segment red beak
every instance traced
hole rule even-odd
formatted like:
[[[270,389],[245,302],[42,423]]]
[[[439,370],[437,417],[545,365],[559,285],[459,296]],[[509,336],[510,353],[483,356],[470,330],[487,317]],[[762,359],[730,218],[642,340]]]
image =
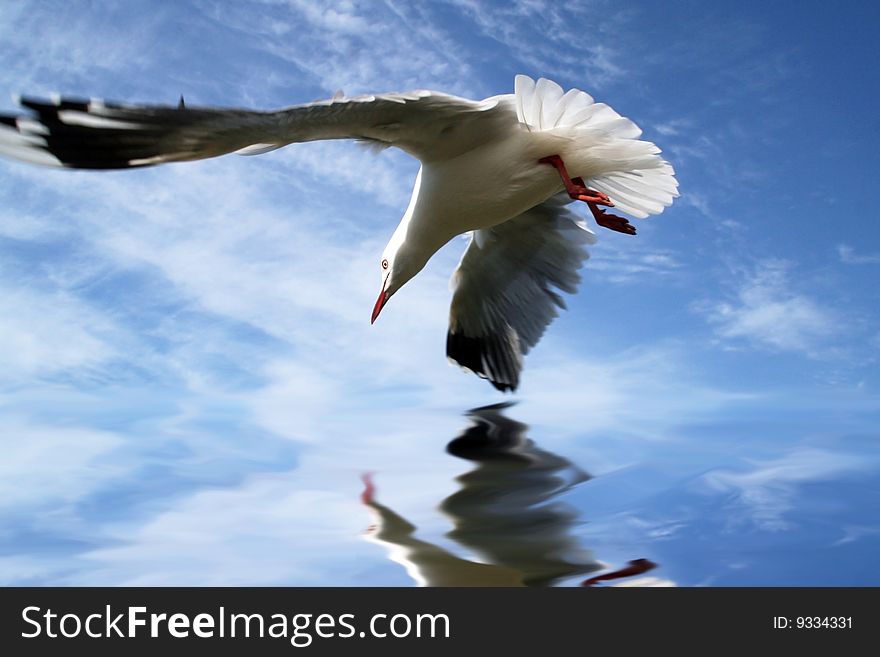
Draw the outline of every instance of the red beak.
[[[372,312],[371,321],[371,325],[375,322],[379,315],[382,309],[387,302],[390,297],[386,291],[385,292],[384,286],[375,304],[374,308]]]

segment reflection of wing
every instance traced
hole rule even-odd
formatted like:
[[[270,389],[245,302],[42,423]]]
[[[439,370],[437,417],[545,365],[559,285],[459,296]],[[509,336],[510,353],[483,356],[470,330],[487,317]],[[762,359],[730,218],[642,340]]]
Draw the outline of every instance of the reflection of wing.
[[[203,159],[237,151],[253,155],[296,142],[348,138],[367,140],[403,149],[417,157],[451,156],[486,140],[518,120],[512,102],[503,96],[477,102],[441,93],[420,90],[410,92],[331,99],[267,112],[220,108],[198,108],[151,105],[131,105],[56,98],[52,103],[24,98],[19,102],[33,114],[25,116],[0,115],[0,154],[45,165],[93,169],[115,169],[147,166],[167,162]]]
[[[588,255],[584,245],[595,243],[595,235],[564,206],[570,200],[563,193],[494,228],[476,231],[453,277],[454,295],[452,300],[446,355],[463,367],[487,379],[499,390],[515,390],[519,381],[523,355],[538,342],[545,329],[558,314],[557,309],[566,305],[554,288],[573,294],[580,279],[577,271]]]
[[[376,515],[376,523],[367,534],[368,539],[386,547],[390,559],[402,565],[419,586],[492,586],[499,587],[522,586],[522,574],[517,570],[493,564],[478,563],[461,558],[435,544],[415,538],[416,527],[388,507],[376,502],[373,496],[372,485],[368,482],[368,490],[361,499]]]
[[[557,500],[559,496],[590,477],[565,458],[538,448],[525,434],[527,426],[505,416],[503,412],[509,404],[497,404],[472,410],[467,414],[474,423],[447,446],[449,452],[478,463],[477,468],[457,478],[462,488],[445,499],[441,507],[455,525],[447,536],[480,556],[483,561],[519,571],[526,586],[545,586],[573,575],[593,572],[600,567],[590,552],[582,548],[572,530],[578,521],[575,511]]]
[[[375,515],[376,521],[367,534],[369,540],[383,545],[388,551],[390,559],[404,566],[411,577],[423,586],[547,586],[573,575],[591,573],[601,567],[587,550],[582,549],[572,530],[579,520],[573,510],[556,500],[559,495],[590,478],[565,458],[537,448],[525,435],[527,426],[505,416],[503,411],[512,404],[502,403],[470,410],[467,415],[474,423],[446,447],[451,454],[477,462],[475,469],[457,478],[462,487],[443,501],[440,507],[453,521],[454,529],[446,535],[480,557],[480,562],[463,558],[438,545],[415,537],[416,527],[388,507],[376,501],[376,490],[369,475],[364,476],[365,488],[360,499]]]

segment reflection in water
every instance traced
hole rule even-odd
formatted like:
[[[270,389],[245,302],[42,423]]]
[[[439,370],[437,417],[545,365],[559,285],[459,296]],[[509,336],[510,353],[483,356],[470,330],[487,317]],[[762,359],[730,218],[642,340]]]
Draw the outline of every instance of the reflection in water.
[[[568,577],[590,573],[603,568],[588,551],[581,548],[571,531],[578,520],[573,509],[554,498],[591,477],[566,459],[541,449],[525,436],[526,426],[505,416],[503,411],[513,404],[504,403],[475,409],[467,413],[473,424],[447,446],[448,453],[477,463],[474,469],[457,478],[462,487],[442,502],[439,508],[452,519],[454,527],[447,535],[473,554],[478,560],[465,559],[437,545],[415,538],[416,527],[387,507],[377,502],[375,488],[369,475],[364,477],[365,487],[361,500],[376,514],[376,523],[368,531],[368,538],[387,547],[391,559],[401,564],[420,585],[443,586],[547,586]],[[655,566],[652,562],[640,558],[622,570],[585,580],[584,585],[588,586],[602,580],[638,574]]]
[[[581,583],[581,586],[593,586],[599,582],[642,574],[657,567],[657,564],[647,559],[641,558],[630,561],[628,566],[612,572],[599,575],[590,578]]]
[[[368,538],[388,548],[390,558],[405,567],[409,575],[421,586],[522,586],[522,575],[517,571],[492,564],[483,564],[463,559],[436,545],[413,537],[416,527],[387,507],[375,501],[373,484],[369,476],[364,476],[366,487],[362,497],[363,502],[377,514],[377,522],[368,529]]]
[[[448,445],[447,450],[453,455],[474,461],[476,468],[459,477],[462,488],[442,502],[441,508],[452,520],[455,526],[448,536],[473,551],[483,560],[520,571],[524,585],[548,585],[568,576],[592,572],[601,568],[589,552],[582,549],[570,531],[577,521],[577,515],[570,507],[554,499],[574,486],[588,480],[589,476],[566,459],[541,449],[524,435],[528,427],[505,416],[502,412],[512,404],[506,403],[471,410],[468,414],[474,424]]]

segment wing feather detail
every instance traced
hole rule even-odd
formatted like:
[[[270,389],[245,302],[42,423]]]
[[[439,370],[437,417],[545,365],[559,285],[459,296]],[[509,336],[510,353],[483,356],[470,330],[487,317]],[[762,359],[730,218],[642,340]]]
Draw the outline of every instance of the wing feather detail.
[[[589,256],[585,246],[595,242],[595,236],[566,206],[569,198],[563,193],[498,226],[479,231],[474,235],[452,279],[453,295],[447,339],[447,355],[452,361],[486,379],[500,391],[514,391],[518,386],[524,356],[540,339],[547,327],[566,305],[559,292],[574,293],[580,281],[579,268]]]

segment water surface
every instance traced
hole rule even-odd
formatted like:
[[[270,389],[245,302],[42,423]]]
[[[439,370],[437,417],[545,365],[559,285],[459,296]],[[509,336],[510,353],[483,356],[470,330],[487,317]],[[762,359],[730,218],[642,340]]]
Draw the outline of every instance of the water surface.
[[[447,444],[448,455],[471,462],[471,468],[455,478],[457,490],[436,501],[436,512],[450,527],[440,538],[418,528],[393,510],[394,501],[369,485],[365,500],[375,519],[366,537],[384,548],[386,556],[405,570],[414,583],[425,585],[577,585],[596,576],[599,585],[688,586],[877,585],[880,581],[880,534],[877,509],[880,497],[876,442],[854,436],[834,442],[835,446],[782,442],[762,447],[754,457],[741,458],[742,441],[727,455],[722,442],[713,449],[684,442],[649,445],[631,464],[591,477],[589,463],[575,464],[564,456],[539,447],[540,437],[516,419],[517,409],[502,404],[470,410],[471,425]]]

